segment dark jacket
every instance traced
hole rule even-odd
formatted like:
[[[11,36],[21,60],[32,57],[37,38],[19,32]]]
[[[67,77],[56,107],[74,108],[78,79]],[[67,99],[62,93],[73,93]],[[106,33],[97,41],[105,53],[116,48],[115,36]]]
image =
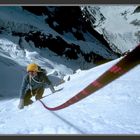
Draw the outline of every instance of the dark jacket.
[[[51,85],[52,86],[51,82],[46,75],[47,74],[45,74],[42,72],[38,72],[37,74],[38,75],[32,78],[31,79],[31,83],[30,81],[29,74],[25,75],[24,79],[23,80],[21,89],[20,94],[20,99],[23,99],[27,91],[27,90],[32,89],[33,90],[39,88],[44,88],[48,85]]]

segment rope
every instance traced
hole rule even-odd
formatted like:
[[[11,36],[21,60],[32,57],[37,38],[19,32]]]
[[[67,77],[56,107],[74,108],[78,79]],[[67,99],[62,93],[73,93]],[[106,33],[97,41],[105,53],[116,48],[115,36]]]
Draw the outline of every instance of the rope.
[[[31,76],[31,79],[35,82],[41,84],[39,83],[43,83],[45,82],[41,82],[36,80]]]
[[[83,99],[91,94],[95,93],[95,92],[108,84],[114,80],[118,78],[133,68],[139,64],[140,64],[140,43],[136,48],[129,53],[118,62],[105,72],[98,78],[81,91],[76,95],[64,103],[56,107],[51,108],[45,105],[43,101],[39,100],[44,107],[49,110],[54,111],[62,109],[67,107]]]
[[[33,96],[32,88],[31,83],[31,78],[32,78],[30,74],[29,76],[29,86],[31,87],[29,87],[31,91],[31,95]]]

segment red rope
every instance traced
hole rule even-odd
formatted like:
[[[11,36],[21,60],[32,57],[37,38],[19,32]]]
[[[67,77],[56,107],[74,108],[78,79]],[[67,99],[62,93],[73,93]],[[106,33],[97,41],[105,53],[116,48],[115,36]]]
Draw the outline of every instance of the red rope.
[[[92,94],[96,91],[100,89],[111,82],[112,81],[116,79],[124,74],[133,68],[140,63],[140,43],[137,47],[126,56],[119,61],[119,62],[114,65],[109,69],[105,72],[98,78],[90,84],[76,95],[64,103],[56,107],[52,108],[46,106],[43,101],[40,100],[40,101],[45,108],[52,111],[59,110],[67,107],[75,103]]]

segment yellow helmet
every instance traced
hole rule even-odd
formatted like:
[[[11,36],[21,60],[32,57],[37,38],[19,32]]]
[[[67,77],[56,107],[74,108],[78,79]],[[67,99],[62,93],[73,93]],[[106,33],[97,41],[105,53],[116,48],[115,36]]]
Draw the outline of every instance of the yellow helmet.
[[[38,72],[39,70],[38,69],[38,65],[34,63],[32,63],[28,65],[27,68],[27,72],[32,71]]]

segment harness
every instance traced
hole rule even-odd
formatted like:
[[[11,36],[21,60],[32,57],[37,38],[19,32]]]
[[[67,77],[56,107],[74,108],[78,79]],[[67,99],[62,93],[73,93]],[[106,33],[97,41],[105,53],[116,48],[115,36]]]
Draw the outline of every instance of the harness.
[[[45,82],[41,82],[36,80],[31,76],[30,76],[33,81],[37,83],[43,83]],[[31,82],[31,81],[30,80],[30,82]]]
[[[31,90],[31,94],[33,97],[33,94],[32,89],[33,91],[31,84],[31,80],[32,80],[37,83],[40,84],[45,82],[41,82],[36,80],[30,75],[29,76],[29,89]]]
[[[31,83],[32,76],[30,74],[29,77],[29,87],[31,91],[31,95],[33,96],[32,88]]]

